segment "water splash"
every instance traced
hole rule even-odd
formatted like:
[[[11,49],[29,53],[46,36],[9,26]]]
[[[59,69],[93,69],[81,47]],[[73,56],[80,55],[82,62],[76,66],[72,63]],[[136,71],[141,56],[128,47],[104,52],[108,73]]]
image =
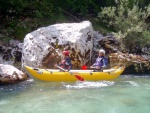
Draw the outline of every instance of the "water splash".
[[[128,83],[129,83],[134,86],[139,86],[138,83],[137,83],[133,81],[124,81]]]
[[[111,86],[116,82],[110,81],[104,81],[92,82],[86,81],[84,82],[76,82],[75,84],[71,85],[63,85],[67,88],[69,89],[76,88],[74,89],[88,88],[95,88],[104,87]]]

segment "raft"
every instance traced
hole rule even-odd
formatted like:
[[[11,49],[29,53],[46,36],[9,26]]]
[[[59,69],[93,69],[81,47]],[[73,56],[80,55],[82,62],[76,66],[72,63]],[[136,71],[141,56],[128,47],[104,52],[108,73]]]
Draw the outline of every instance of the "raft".
[[[94,72],[94,70],[70,70],[69,72],[65,72],[60,69],[47,69],[35,68],[27,66],[23,66],[23,68],[25,71],[30,77],[35,78],[39,80],[50,82],[66,82],[83,81],[92,81],[107,80],[111,80],[116,78],[120,76],[120,75],[124,70],[124,68],[122,67],[115,67],[110,69],[104,70],[102,71],[104,72]]]

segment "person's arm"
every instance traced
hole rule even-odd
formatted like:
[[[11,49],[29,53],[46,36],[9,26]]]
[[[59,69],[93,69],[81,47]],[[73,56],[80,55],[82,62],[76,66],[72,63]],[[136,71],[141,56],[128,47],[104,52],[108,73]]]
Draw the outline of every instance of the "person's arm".
[[[94,64],[89,67],[92,68],[93,68],[95,63]]]
[[[53,65],[56,67],[58,66],[62,67],[65,62],[65,60],[63,60],[58,64]]]
[[[60,64],[57,65],[61,67],[62,65],[62,64],[61,62]]]
[[[94,67],[99,70],[100,69],[102,68],[99,66]]]
[[[63,59],[58,65],[58,66],[62,66],[65,61]]]

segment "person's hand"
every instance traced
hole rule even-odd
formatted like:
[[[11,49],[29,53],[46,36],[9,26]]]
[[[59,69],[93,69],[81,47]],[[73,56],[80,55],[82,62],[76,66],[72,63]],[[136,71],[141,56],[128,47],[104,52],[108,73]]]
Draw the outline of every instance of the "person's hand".
[[[96,67],[91,66],[90,68],[93,69],[97,69],[98,66]]]
[[[65,72],[68,72],[68,70],[65,70]]]
[[[98,67],[97,65],[96,69],[100,69],[99,65]]]
[[[93,67],[94,66],[90,66],[91,70]]]
[[[63,59],[61,63],[64,64],[65,64],[66,61],[64,60]]]
[[[56,64],[54,64],[55,69],[58,65]]]

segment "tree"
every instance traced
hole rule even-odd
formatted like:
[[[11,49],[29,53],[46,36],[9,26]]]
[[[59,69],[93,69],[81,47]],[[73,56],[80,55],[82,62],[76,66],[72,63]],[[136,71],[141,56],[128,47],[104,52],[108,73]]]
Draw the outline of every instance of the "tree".
[[[125,49],[129,52],[132,52],[133,50],[136,46],[140,46],[142,47],[146,45],[146,44],[150,44],[150,34],[149,29],[150,23],[146,23],[145,21],[150,15],[150,4],[147,6],[143,8],[141,8],[138,6],[138,2],[132,2],[132,4],[131,4],[130,0],[116,0],[116,8],[115,6],[105,7],[101,9],[103,10],[99,13],[98,17],[104,22],[108,24],[108,27],[112,27],[112,28],[115,32],[112,33],[122,42],[122,49],[126,48]]]

